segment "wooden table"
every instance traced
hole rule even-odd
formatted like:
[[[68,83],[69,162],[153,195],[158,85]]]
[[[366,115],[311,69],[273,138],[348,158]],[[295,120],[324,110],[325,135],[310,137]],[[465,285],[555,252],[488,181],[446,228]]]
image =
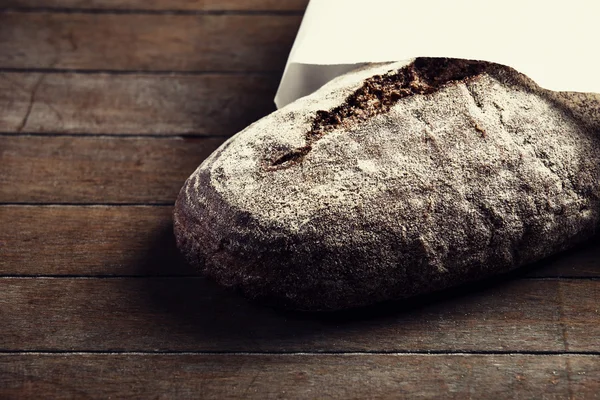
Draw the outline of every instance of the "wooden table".
[[[508,276],[423,298],[346,313],[319,315],[288,313],[253,304],[202,279],[181,260],[174,245],[171,214],[173,202],[187,175],[228,136],[273,110],[272,98],[308,0],[1,0],[0,23],[0,399],[33,398],[430,398],[600,398],[600,248],[594,241],[574,251]]]

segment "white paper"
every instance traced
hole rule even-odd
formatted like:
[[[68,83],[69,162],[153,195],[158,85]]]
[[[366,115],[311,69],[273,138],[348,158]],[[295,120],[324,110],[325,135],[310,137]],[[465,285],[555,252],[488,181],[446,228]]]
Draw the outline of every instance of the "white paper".
[[[417,57],[448,57],[490,61],[510,66],[530,77],[543,87],[559,91],[600,92],[600,28],[600,1],[596,0],[498,0],[494,1],[478,0],[311,0],[289,57],[275,101],[279,108],[315,90],[331,79],[364,63],[408,60]]]

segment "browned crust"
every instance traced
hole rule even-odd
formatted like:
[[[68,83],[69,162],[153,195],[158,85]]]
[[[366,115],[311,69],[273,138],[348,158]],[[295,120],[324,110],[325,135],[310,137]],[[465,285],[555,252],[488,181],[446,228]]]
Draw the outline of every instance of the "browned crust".
[[[395,252],[404,255],[394,274],[381,275],[367,267],[373,262],[368,249],[356,248],[350,243],[342,248],[329,249],[321,245],[323,238],[318,235],[304,236],[291,235],[284,230],[277,232],[271,227],[262,226],[248,214],[232,208],[210,185],[210,175],[207,168],[195,178],[187,180],[176,203],[174,214],[174,228],[178,246],[191,264],[222,285],[239,290],[249,297],[266,302],[277,307],[309,311],[329,311],[364,306],[390,299],[397,299],[434,291],[468,281],[480,279],[494,272],[513,269],[514,265],[504,265],[500,262],[495,266],[487,265],[475,266],[467,271],[458,270],[454,273],[441,275],[435,268],[427,263],[427,251],[415,240],[409,245],[399,242]],[[372,231],[380,230],[379,235],[389,236],[397,234],[372,225]],[[198,178],[198,197],[188,187],[196,184]],[[320,221],[324,233],[329,221]],[[186,200],[186,192],[193,194],[190,200]],[[198,201],[201,196],[204,200],[205,207]]]
[[[414,62],[398,70],[382,75],[375,75],[365,80],[363,84],[350,95],[345,100],[341,105],[329,111],[323,110],[317,111],[315,118],[310,129],[305,136],[306,141],[305,145],[277,155],[265,164],[269,170],[276,170],[286,168],[301,162],[306,155],[312,150],[314,143],[330,132],[341,127],[353,126],[374,116],[385,113],[395,104],[402,99],[410,96],[431,94],[445,86],[468,81],[484,73],[490,73],[496,70],[506,68],[489,62],[468,60],[459,60],[444,58],[417,58]]]
[[[359,247],[354,243],[347,243],[335,248],[325,246],[325,234],[333,234],[329,229],[337,221],[344,220],[344,215],[332,215],[317,217],[311,221],[315,229],[292,234],[286,227],[262,224],[248,213],[233,207],[220,196],[211,185],[211,164],[219,154],[188,179],[181,191],[175,207],[174,222],[177,244],[190,262],[223,285],[239,289],[250,297],[269,301],[276,306],[311,311],[335,310],[368,305],[390,299],[397,299],[437,290],[480,279],[493,274],[507,271],[540,258],[528,249],[544,235],[542,227],[531,224],[519,240],[509,245],[510,249],[488,250],[484,259],[477,260],[466,268],[457,268],[453,263],[460,257],[459,253],[447,255],[448,264],[444,266],[451,273],[440,273],[439,268],[428,261],[428,250],[417,237],[397,241],[398,232],[392,227],[376,225],[366,219],[349,222],[345,229],[367,230],[386,243],[395,254],[401,255],[397,264],[383,273],[379,268],[370,268],[381,257],[376,246]],[[523,90],[536,90],[531,81],[509,68],[494,65],[492,69],[506,85],[517,85]],[[591,232],[585,227],[578,235],[556,242],[554,253],[569,247],[590,236]],[[482,207],[481,212],[491,225],[495,225],[494,214]],[[474,232],[470,240],[474,246],[487,246]],[[448,224],[461,224],[449,218]]]

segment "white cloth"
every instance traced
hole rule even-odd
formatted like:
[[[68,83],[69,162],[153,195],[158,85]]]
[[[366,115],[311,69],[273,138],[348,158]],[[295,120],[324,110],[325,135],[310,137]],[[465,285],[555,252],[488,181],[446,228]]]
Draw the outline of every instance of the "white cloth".
[[[314,91],[331,79],[364,63],[408,60],[417,57],[449,57],[490,61],[510,66],[530,77],[543,87],[560,91],[600,92],[600,58],[598,42],[600,38],[600,0],[497,0],[311,0],[289,57],[275,100],[278,108]]]

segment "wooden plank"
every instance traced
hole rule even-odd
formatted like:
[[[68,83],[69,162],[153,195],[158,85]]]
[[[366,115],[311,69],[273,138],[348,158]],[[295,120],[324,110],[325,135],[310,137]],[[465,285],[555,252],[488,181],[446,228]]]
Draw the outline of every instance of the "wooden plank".
[[[3,0],[3,7],[30,8],[63,8],[113,10],[181,10],[204,11],[303,11],[306,7],[309,0]]]
[[[598,237],[594,237],[588,242],[577,247],[550,258],[532,266],[524,271],[524,276],[533,278],[537,277],[574,278],[596,278],[600,277],[600,244]]]
[[[293,15],[262,16],[258,15],[168,15],[25,13],[5,12],[0,14],[0,68],[51,68],[85,70],[190,71],[269,71],[281,73],[300,24],[301,17]]]
[[[564,327],[564,333],[563,333],[566,349],[573,351],[591,351],[600,352],[600,282],[599,280],[585,282],[579,285],[577,281],[561,281],[559,289],[559,293],[561,305],[561,314],[568,317],[569,322]],[[577,295],[573,295],[574,290],[578,291]]]
[[[177,250],[172,230],[172,206],[131,206],[117,207],[95,206],[82,207],[64,206],[0,206],[0,260],[0,275],[144,275],[178,275],[195,273],[182,259]],[[139,266],[144,260],[143,269]]]
[[[186,178],[195,170],[198,165],[222,143],[223,139],[139,138],[84,137],[0,136],[0,163],[2,170],[0,177],[0,202],[119,203],[173,203]]]
[[[23,398],[38,397],[41,393],[50,398],[246,398],[250,399],[283,398],[289,399],[320,398],[344,399],[365,398],[373,399],[386,398],[504,399],[527,398],[562,399],[600,399],[600,356],[464,355],[127,355],[84,354],[54,355],[13,354],[0,356],[0,398]]]
[[[191,134],[229,136],[244,128],[250,123],[274,110],[273,100],[279,77],[275,76],[239,75],[128,75],[0,72],[0,132],[100,134],[154,134],[158,135]]]
[[[567,283],[556,280],[525,280],[490,282],[418,299],[343,313],[315,314],[282,312],[263,305],[252,303],[201,278],[2,278],[0,300],[2,315],[0,351],[235,351],[239,352],[356,351],[536,351],[597,351],[600,334],[600,316],[595,310],[600,301],[600,282],[581,280]],[[142,260],[138,268],[145,268]]]
[[[126,275],[145,276],[195,274],[180,257],[175,245],[172,230],[172,206],[166,206],[83,206],[5,206],[0,208],[0,243],[0,275]],[[600,247],[595,241],[512,274],[510,278],[531,277],[543,278],[556,277],[600,277]],[[151,254],[143,268],[139,267],[140,255]]]

